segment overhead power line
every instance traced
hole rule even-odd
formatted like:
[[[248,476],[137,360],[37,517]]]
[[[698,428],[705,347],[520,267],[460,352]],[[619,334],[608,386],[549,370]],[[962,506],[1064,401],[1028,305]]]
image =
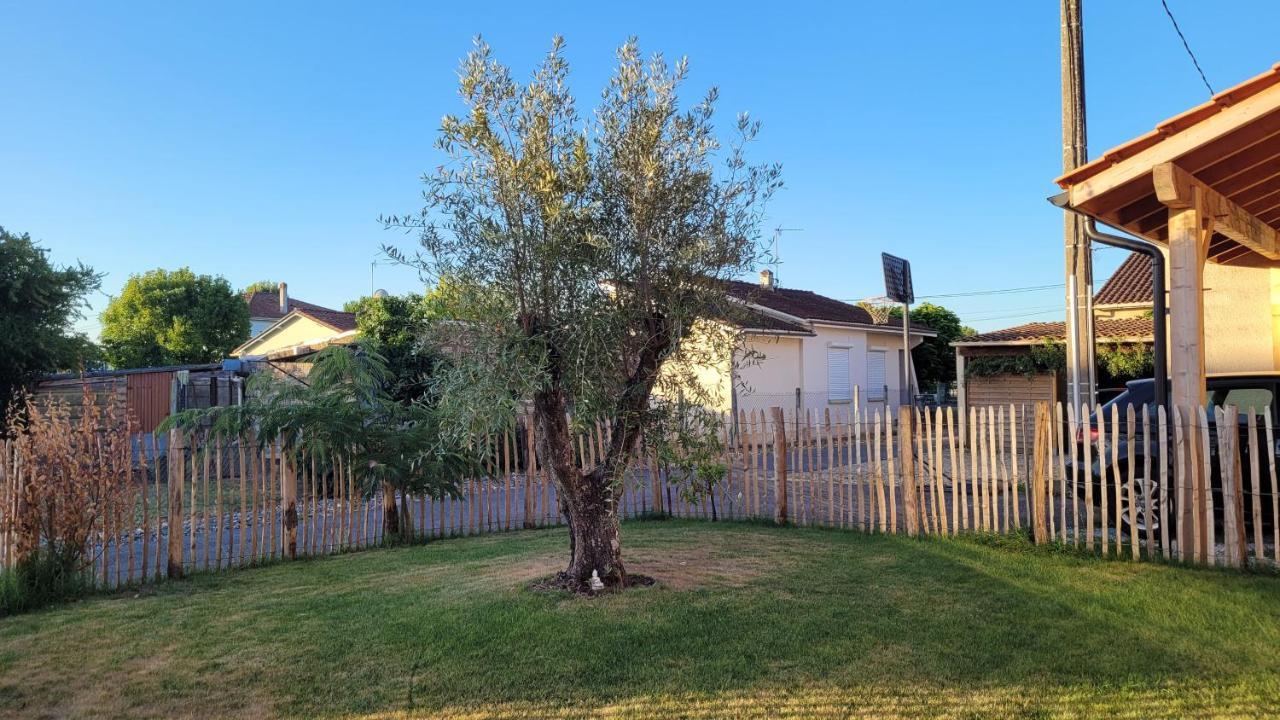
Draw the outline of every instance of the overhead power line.
[[[1064,288],[1064,283],[1043,285],[963,292],[942,294],[922,295],[916,296],[916,300],[998,295],[1013,294]],[[843,298],[842,302],[861,302],[867,298]]]
[[[986,295],[996,295],[1013,294],[1062,288],[1066,285],[1063,283],[990,290],[974,291],[955,293],[917,296],[921,299],[945,298],[979,296]]]
[[[987,322],[992,321],[1036,316],[1054,313],[1060,314],[1064,311],[1060,308],[1056,309],[1006,315],[993,317],[977,318],[962,318],[963,321],[972,322]]]
[[[1214,90],[1207,79],[1197,59],[1179,25],[1168,5],[1166,0],[1161,0],[1161,3],[1177,34],[1181,40],[1184,48],[1194,65],[1210,95],[1214,95]]]

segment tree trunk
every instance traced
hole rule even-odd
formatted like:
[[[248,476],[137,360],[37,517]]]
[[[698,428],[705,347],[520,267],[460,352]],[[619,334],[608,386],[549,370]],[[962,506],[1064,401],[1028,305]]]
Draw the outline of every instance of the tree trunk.
[[[384,537],[393,537],[400,534],[400,525],[394,486],[384,481],[382,487],[383,525]]]
[[[571,561],[564,578],[570,586],[580,589],[589,589],[593,573],[606,588],[626,587],[626,574],[621,555],[620,530],[612,488],[608,480],[593,473],[579,474],[577,489],[564,493],[569,513],[571,540]]]
[[[584,473],[574,461],[574,448],[566,414],[563,396],[555,390],[535,394],[535,417],[538,427],[537,443],[545,464],[556,481],[562,507],[569,525],[571,556],[568,568],[558,576],[557,583],[577,593],[589,590],[593,573],[607,589],[626,586],[626,574],[622,560],[618,520],[608,463],[603,463],[590,473]]]

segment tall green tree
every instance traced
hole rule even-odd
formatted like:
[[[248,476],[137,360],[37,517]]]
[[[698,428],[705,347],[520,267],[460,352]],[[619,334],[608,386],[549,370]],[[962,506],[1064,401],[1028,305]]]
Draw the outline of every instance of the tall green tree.
[[[912,360],[920,390],[930,393],[937,383],[951,383],[956,379],[955,368],[955,348],[951,347],[951,343],[976,333],[973,329],[963,325],[956,313],[940,305],[924,302],[911,309],[910,316],[913,323],[924,325],[938,333],[936,337],[926,338],[912,350]],[[893,317],[901,317],[901,309],[894,309]]]
[[[274,293],[278,291],[279,283],[271,280],[260,280],[251,283],[240,291],[241,294],[250,294],[258,292],[270,292]]]
[[[17,391],[26,383],[43,373],[91,368],[98,360],[98,349],[85,335],[73,331],[72,325],[88,306],[86,296],[100,286],[101,275],[82,263],[71,266],[56,266],[49,261],[46,249],[39,247],[27,233],[14,234],[0,227],[0,422],[4,419]]]
[[[230,351],[248,339],[250,327],[248,309],[242,297],[234,292],[225,278],[198,274],[185,267],[172,271],[158,269],[130,277],[120,296],[113,298],[101,316],[102,324],[101,339],[106,360],[118,368],[211,362],[225,358]]]
[[[344,305],[344,310],[355,314],[361,344],[372,344],[385,360],[387,366],[388,384],[387,391],[392,398],[403,403],[422,402],[429,391],[430,380],[441,359],[434,345],[425,340],[433,310],[433,304],[423,295],[410,293],[402,295],[366,296]]]
[[[780,167],[748,165],[742,150],[756,135],[759,125],[742,114],[732,141],[723,145],[712,123],[717,90],[685,108],[677,93],[688,72],[685,59],[671,66],[660,56],[644,59],[635,40],[619,48],[616,69],[594,111],[580,117],[568,87],[569,69],[558,37],[528,83],[518,83],[481,40],[460,66],[460,86],[466,112],[443,118],[438,147],[448,158],[426,177],[426,207],[417,216],[388,218],[389,226],[419,229],[422,250],[412,255],[388,250],[430,275],[457,281],[453,307],[466,332],[465,352],[439,380],[441,411],[459,426],[491,423],[526,399],[531,403],[538,451],[558,486],[562,512],[570,526],[570,559],[557,583],[574,591],[590,588],[593,576],[607,587],[627,586],[615,497],[645,429],[653,426],[660,404],[650,402],[656,386],[668,383],[694,393],[699,383],[671,367],[677,353],[692,368],[701,352],[724,356],[738,338],[729,331],[681,346],[694,328],[700,319],[739,316],[740,308],[725,295],[723,282],[755,268],[765,252],[759,233],[764,203],[780,184]],[[602,460],[588,470],[574,464],[574,424],[599,418],[612,425]]]

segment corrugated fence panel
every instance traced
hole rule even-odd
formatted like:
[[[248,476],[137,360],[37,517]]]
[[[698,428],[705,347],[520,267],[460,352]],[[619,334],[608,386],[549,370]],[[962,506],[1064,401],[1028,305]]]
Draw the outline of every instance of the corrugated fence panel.
[[[151,432],[169,415],[171,387],[173,373],[169,371],[131,374],[127,376],[127,400],[128,408],[139,424],[138,432]]]

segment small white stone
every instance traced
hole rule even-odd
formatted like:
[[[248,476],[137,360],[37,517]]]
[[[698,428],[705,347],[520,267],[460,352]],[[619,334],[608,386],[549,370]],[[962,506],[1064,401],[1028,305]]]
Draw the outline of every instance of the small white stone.
[[[593,592],[597,592],[603,589],[604,585],[599,577],[598,572],[599,571],[593,570],[589,583],[590,588]]]

